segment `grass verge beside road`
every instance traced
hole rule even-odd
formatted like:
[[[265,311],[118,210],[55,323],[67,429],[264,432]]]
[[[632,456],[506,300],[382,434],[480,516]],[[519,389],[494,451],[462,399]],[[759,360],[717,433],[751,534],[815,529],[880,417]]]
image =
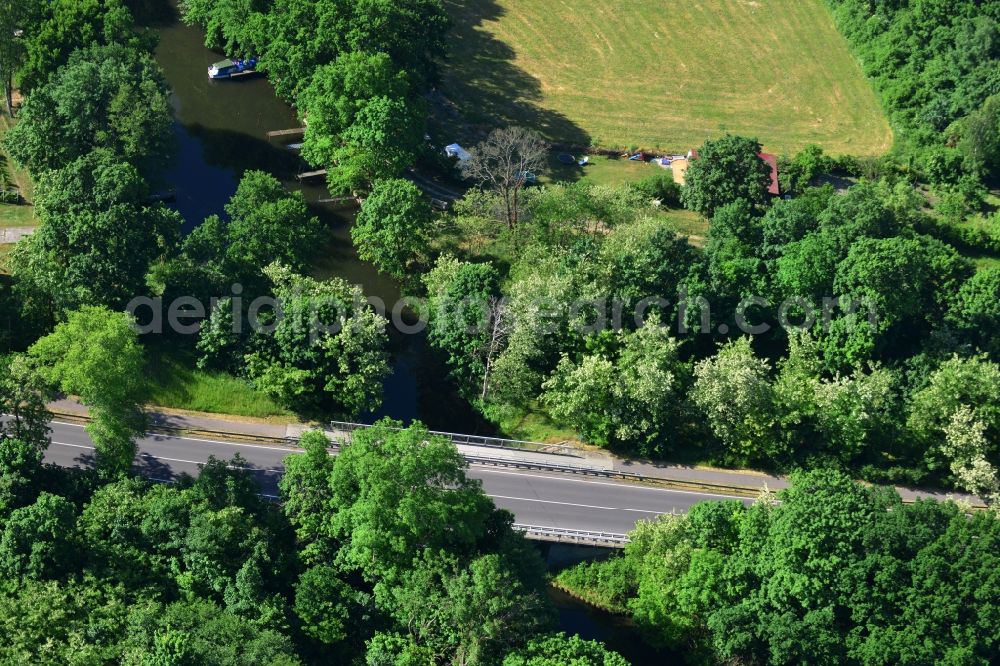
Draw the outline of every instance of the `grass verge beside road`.
[[[156,406],[190,411],[258,418],[278,418],[290,421],[292,414],[243,380],[223,372],[198,370],[195,366],[194,359],[181,353],[150,348],[147,368],[149,403]]]

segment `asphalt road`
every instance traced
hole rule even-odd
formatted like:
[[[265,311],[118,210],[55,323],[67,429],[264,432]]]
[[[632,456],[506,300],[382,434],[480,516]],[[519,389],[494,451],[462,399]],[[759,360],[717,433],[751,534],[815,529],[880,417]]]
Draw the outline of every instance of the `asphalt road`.
[[[648,519],[663,513],[684,512],[696,502],[727,498],[721,495],[647,487],[615,480],[554,473],[472,466],[469,475],[480,480],[486,493],[492,497],[497,505],[514,513],[516,522],[529,525],[622,534],[630,531],[638,519]],[[210,455],[227,460],[238,452],[266,495],[277,496],[277,482],[283,470],[283,459],[296,450],[284,447],[234,443],[159,434],[152,434],[138,442],[139,452],[135,468],[147,478],[169,482],[184,472],[197,476],[199,463],[205,463]],[[93,463],[94,449],[82,425],[52,422],[52,443],[46,454],[46,461],[67,467],[86,467]]]

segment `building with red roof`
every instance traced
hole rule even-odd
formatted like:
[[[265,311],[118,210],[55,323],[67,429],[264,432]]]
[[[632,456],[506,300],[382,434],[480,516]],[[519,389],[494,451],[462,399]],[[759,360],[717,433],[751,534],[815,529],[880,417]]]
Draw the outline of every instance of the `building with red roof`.
[[[776,196],[780,196],[780,189],[779,176],[776,155],[760,152],[757,156],[769,165],[771,173],[768,189],[769,194]],[[699,159],[698,151],[693,149],[687,153],[688,161],[691,161]],[[683,185],[683,174],[681,174],[681,178],[679,182]],[[684,167],[688,165],[685,162]]]
[[[763,153],[758,153],[758,157],[764,161],[770,166],[771,172],[771,180],[767,191],[772,195],[776,196],[780,196],[780,188],[777,161],[777,157],[773,154]]]

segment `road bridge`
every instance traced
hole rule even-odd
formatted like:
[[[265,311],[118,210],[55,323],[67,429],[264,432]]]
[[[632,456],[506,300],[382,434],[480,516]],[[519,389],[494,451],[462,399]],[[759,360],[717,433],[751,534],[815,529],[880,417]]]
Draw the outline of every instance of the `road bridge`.
[[[512,512],[521,530],[531,539],[615,546],[624,546],[625,536],[640,519],[649,519],[665,513],[685,512],[695,503],[708,500],[729,499],[728,495],[646,486],[627,480],[556,471],[504,467],[472,462],[468,475],[481,481],[484,490],[498,506]],[[196,476],[211,454],[226,461],[238,453],[246,462],[246,471],[258,482],[264,495],[276,499],[285,457],[300,450],[292,446],[247,442],[234,442],[177,434],[151,433],[139,440],[135,469],[144,476],[156,481],[171,482],[184,473]],[[50,446],[45,461],[67,467],[87,467],[94,463],[94,447],[82,424],[53,420]]]

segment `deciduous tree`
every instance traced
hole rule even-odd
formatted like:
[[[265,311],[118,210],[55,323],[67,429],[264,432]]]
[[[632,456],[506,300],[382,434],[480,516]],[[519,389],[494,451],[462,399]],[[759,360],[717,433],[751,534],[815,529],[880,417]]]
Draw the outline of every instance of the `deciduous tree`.
[[[670,432],[676,433],[680,428],[680,416],[683,412],[682,384],[687,373],[678,356],[679,343],[669,336],[668,330],[654,321],[632,333],[620,332],[606,349],[598,349],[586,355],[577,363],[564,356],[550,379],[544,383],[542,398],[553,417],[578,429],[592,443],[604,446],[617,445],[636,449],[644,454],[659,453]]]
[[[541,590],[526,587],[511,564],[495,553],[475,558],[465,566],[459,558],[425,550],[404,575],[400,585],[388,590],[376,588],[377,597],[403,627],[407,627],[413,642],[430,650],[434,661],[462,664],[496,664],[506,654],[524,644],[525,638],[547,628],[550,620],[548,602]]]
[[[568,636],[563,633],[540,636],[534,639],[524,648],[506,656],[502,666],[628,666],[628,662],[619,654],[608,649],[598,641],[582,639],[579,635]]]
[[[247,356],[248,373],[259,388],[284,404],[304,412],[330,412],[350,417],[375,409],[381,403],[382,383],[389,371],[386,349],[387,339],[385,320],[369,308],[359,287],[352,287],[342,280],[332,279],[323,282],[296,274],[289,268],[276,263],[264,270],[275,286],[275,295],[281,303],[282,314],[274,324],[274,333],[257,335],[258,349]]]
[[[34,579],[57,578],[66,573],[74,566],[75,511],[73,505],[63,497],[42,492],[34,504],[14,510],[5,522],[0,540],[0,571],[6,577],[15,579],[26,578]]]
[[[321,241],[322,231],[318,219],[310,214],[304,199],[300,193],[291,193],[272,175],[259,171],[248,171],[243,176],[235,193],[226,206],[229,220],[223,223],[224,236],[216,241],[223,243],[226,269],[233,278],[252,282],[260,280],[261,271],[271,263],[277,262],[301,271]]]
[[[381,179],[395,178],[414,162],[423,141],[425,120],[425,111],[420,101],[380,96],[371,99],[357,112],[354,122],[342,132],[339,146],[334,149],[327,181],[333,191],[347,192],[364,188]]]
[[[504,206],[503,215],[509,229],[517,228],[522,209],[521,192],[528,183],[528,173],[538,175],[544,169],[547,152],[547,146],[540,136],[532,130],[519,127],[509,127],[495,130],[482,142],[470,151],[471,158],[461,164],[462,174],[478,184],[496,191],[501,197]]]
[[[785,452],[778,450],[775,437],[776,413],[774,391],[769,378],[770,368],[766,360],[758,358],[752,351],[750,337],[744,337],[724,345],[714,357],[699,362],[695,367],[695,380],[691,397],[705,415],[712,430],[735,460],[749,461],[779,458]]]
[[[331,442],[322,431],[312,430],[303,434],[299,442],[305,453],[288,456],[285,460],[285,471],[278,484],[284,500],[282,510],[294,528],[299,545],[300,557],[307,563],[320,563],[328,560],[332,553],[332,545],[329,540],[328,509],[331,495],[330,484],[334,463],[329,451]]]
[[[363,203],[356,222],[351,229],[351,236],[361,258],[372,263],[381,271],[398,279],[406,278],[411,263],[427,255],[429,248],[429,236],[432,213],[427,197],[410,181],[402,178],[376,182],[370,195]]]
[[[302,153],[303,157],[312,164],[326,166],[332,164],[344,132],[353,125],[360,111],[375,97],[404,100],[410,94],[408,77],[392,61],[388,54],[358,51],[341,54],[333,63],[318,68],[297,98],[302,114],[308,118]]]
[[[144,203],[147,187],[138,170],[104,150],[89,153],[59,170],[45,173],[39,180],[36,195],[38,213],[43,222],[38,231],[19,245],[11,260],[12,271],[18,276],[28,307],[56,319],[61,310],[94,304],[122,309],[131,299],[147,293],[145,279],[151,263],[175,247],[182,224],[181,216],[159,204],[151,205]]]
[[[150,162],[160,162],[170,153],[173,137],[171,108],[168,99],[168,89],[162,73],[150,55],[126,46],[114,44],[82,49],[73,53],[68,62],[55,73],[45,86],[39,88],[29,95],[19,115],[19,123],[5,136],[5,145],[12,158],[34,173],[61,168],[99,148],[109,149],[120,159],[137,166],[148,166]]]
[[[492,333],[490,317],[496,312],[490,308],[491,300],[499,294],[499,277],[495,268],[490,264],[478,264],[460,261],[450,256],[440,257],[434,269],[424,277],[427,286],[430,322],[428,334],[428,341],[446,354],[451,375],[458,385],[459,391],[473,399],[482,394]]]
[[[466,463],[452,443],[439,436],[433,436],[419,423],[403,429],[398,421],[382,420],[373,427],[355,432],[337,457],[331,481],[331,535],[343,542],[337,559],[351,569],[356,569],[369,581],[384,581],[388,584],[397,584],[423,549],[435,552],[442,550],[458,555],[472,553],[486,536],[494,510],[492,503],[483,493],[479,483],[466,475]]]
[[[52,333],[42,338],[29,349],[29,354],[39,361],[41,375],[53,386],[65,393],[78,396],[89,409],[91,419],[87,431],[96,446],[98,467],[106,477],[119,477],[128,473],[135,456],[135,438],[144,432],[145,421],[141,409],[145,371],[144,353],[138,342],[133,317],[124,313],[115,313],[103,308],[90,306],[68,314],[65,322],[59,324]]]
[[[692,161],[685,175],[686,182],[681,195],[682,202],[688,208],[711,218],[720,207],[740,199],[746,201],[751,207],[761,208],[765,205],[771,174],[770,167],[757,155],[763,150],[758,140],[737,136],[727,135],[719,139],[706,141],[698,151],[699,157]]]

